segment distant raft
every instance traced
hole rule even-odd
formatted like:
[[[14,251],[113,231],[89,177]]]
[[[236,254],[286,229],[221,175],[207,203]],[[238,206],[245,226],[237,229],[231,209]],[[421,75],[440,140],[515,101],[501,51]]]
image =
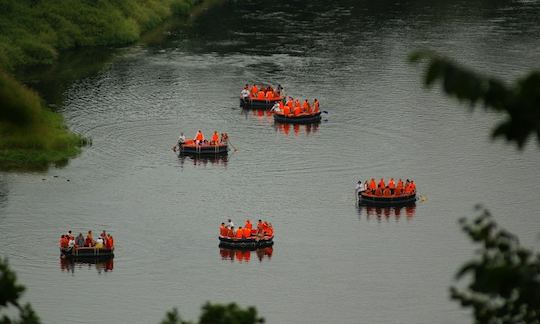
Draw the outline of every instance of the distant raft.
[[[77,259],[78,258],[82,259],[87,258],[97,258],[101,259],[112,258],[114,257],[114,248],[106,248],[84,247],[71,247],[67,248],[60,248],[61,256],[65,258],[73,258]]]
[[[283,100],[283,97],[263,98],[247,97],[245,98],[240,98],[240,106],[247,109],[269,109],[273,107],[276,103],[278,103]]]
[[[369,190],[365,190],[358,193],[358,200],[360,205],[373,206],[382,206],[380,207],[389,206],[400,206],[416,204],[415,203],[417,199],[416,192],[401,195],[383,196],[372,194]]]
[[[321,111],[309,114],[303,113],[297,115],[291,114],[286,115],[280,112],[276,112],[274,115],[274,122],[286,123],[299,124],[304,124],[317,123],[321,121]]]
[[[258,239],[254,238],[250,238],[238,239],[220,236],[219,237],[220,244],[218,245],[221,247],[231,248],[238,249],[256,249],[261,248],[268,247],[273,245],[273,241],[274,235],[270,236],[264,236],[264,238]]]
[[[228,154],[228,143],[210,144],[206,143],[200,144],[196,144],[192,141],[179,145],[178,155],[183,155],[207,156],[212,155],[224,155]]]

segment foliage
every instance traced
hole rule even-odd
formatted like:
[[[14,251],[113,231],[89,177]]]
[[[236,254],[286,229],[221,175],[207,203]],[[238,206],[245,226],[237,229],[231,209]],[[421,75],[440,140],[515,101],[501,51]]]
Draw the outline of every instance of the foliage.
[[[465,219],[459,220],[463,230],[474,243],[482,245],[478,251],[479,257],[465,264],[455,276],[460,279],[469,274],[473,279],[465,290],[451,286],[451,298],[460,302],[462,306],[472,308],[477,323],[540,323],[540,254],[536,254],[520,245],[517,237],[503,229],[499,228],[487,210],[479,208],[482,213],[473,221],[469,222]]]
[[[141,33],[155,27],[172,14],[181,15],[186,15],[193,4],[193,0],[104,0],[96,1],[62,0],[47,1],[39,0],[1,0],[0,5],[0,67],[11,71],[17,66],[53,63],[58,55],[58,51],[76,47],[93,46],[121,45],[131,43],[139,39]]]
[[[472,108],[479,102],[483,103],[484,108],[506,114],[506,119],[499,124],[492,132],[492,138],[503,137],[508,141],[516,143],[519,148],[523,148],[530,134],[536,134],[538,143],[540,144],[540,71],[533,71],[510,86],[495,78],[482,76],[446,58],[429,51],[419,51],[411,54],[409,60],[416,63],[422,60],[429,60],[424,80],[426,86],[429,87],[440,80],[442,87],[447,95],[455,97],[459,100],[469,102]]]
[[[243,309],[233,302],[227,305],[215,304],[210,304],[208,301],[202,308],[202,312],[198,324],[248,324],[265,323],[264,318],[258,317],[257,310],[253,307],[248,307],[247,309]],[[190,322],[183,321],[179,315],[177,309],[175,308],[166,314],[166,318],[160,324],[194,324]]]
[[[24,286],[18,284],[17,282],[15,273],[9,269],[7,260],[0,259],[0,317],[0,324],[39,324],[40,320],[33,310],[30,304],[28,304],[21,306],[18,301],[25,289]],[[7,315],[1,314],[2,308],[6,308],[10,306],[13,306],[19,310],[19,319],[13,319],[8,317]]]
[[[0,114],[0,169],[39,169],[46,168],[49,163],[63,163],[69,158],[77,155],[80,151],[80,147],[88,143],[88,140],[69,131],[65,126],[61,115],[53,112],[44,107],[38,95],[10,77],[0,72]]]

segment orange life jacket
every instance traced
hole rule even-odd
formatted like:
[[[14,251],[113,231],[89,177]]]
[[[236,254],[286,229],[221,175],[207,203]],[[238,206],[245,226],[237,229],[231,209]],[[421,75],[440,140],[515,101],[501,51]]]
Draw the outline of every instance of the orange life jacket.
[[[250,229],[251,231],[252,227],[252,224],[249,220],[245,222],[245,226],[243,227]]]
[[[244,228],[243,231],[243,238],[249,238],[251,235],[251,229],[247,228]]]
[[[289,115],[291,111],[289,110],[291,110],[289,106],[285,106],[283,109],[284,116],[285,115]]]
[[[388,188],[387,188],[383,191],[383,195],[387,197],[391,196],[391,190]]]
[[[227,231],[227,235],[226,235],[227,237],[232,238],[234,237],[234,232],[232,228],[228,228]]]
[[[380,189],[381,188],[385,188],[385,183],[383,179],[381,179],[378,185]]]
[[[397,189],[396,187],[395,194],[397,196],[398,196],[402,195],[403,191],[403,189],[398,187]]]
[[[257,96],[259,99],[263,99],[265,98],[265,94],[264,91],[259,91],[257,95]]]
[[[267,91],[266,94],[266,98],[268,99],[272,99],[273,97],[273,91]]]
[[[382,196],[383,193],[381,188],[377,188],[375,192],[375,195],[378,196]]]
[[[401,180],[399,180],[397,186],[397,188],[402,189],[403,189],[403,181]]]
[[[301,108],[299,105],[295,107],[294,111],[294,115],[297,116],[301,113]]]
[[[374,190],[378,187],[377,186],[374,180],[371,180],[369,184],[369,188],[370,190]]]
[[[281,100],[279,103],[279,108],[282,113],[284,110],[284,106],[285,106]]]
[[[388,187],[391,189],[395,189],[395,184],[394,180],[391,179],[388,184]]]
[[[197,132],[195,139],[195,140],[199,141],[203,141],[204,140],[204,136],[203,136],[202,132]]]
[[[272,236],[273,234],[273,229],[270,227],[269,226],[266,230],[266,235],[268,236]]]
[[[257,86],[255,85],[254,84],[251,90],[252,95],[255,96],[258,92],[259,90]]]
[[[226,226],[222,225],[220,227],[220,236],[225,236],[223,237],[227,236],[228,230]]]
[[[235,236],[236,238],[241,239],[243,236],[243,229],[239,228],[236,233]]]
[[[218,143],[219,140],[219,136],[217,132],[216,131],[213,135],[211,140],[213,141],[211,142]]]
[[[315,101],[314,104],[314,111],[315,113],[319,112],[319,101]]]

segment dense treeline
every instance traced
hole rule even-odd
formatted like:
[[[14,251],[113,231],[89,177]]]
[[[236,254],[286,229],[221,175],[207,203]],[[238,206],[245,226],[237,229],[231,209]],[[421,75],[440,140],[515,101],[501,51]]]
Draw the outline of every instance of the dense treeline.
[[[60,115],[49,110],[38,95],[7,74],[20,68],[53,63],[62,50],[80,47],[119,45],[129,44],[139,39],[142,33],[156,26],[172,15],[187,15],[196,0],[1,0],[0,6],[0,169],[41,168],[45,167],[50,163],[61,163],[78,154],[81,146],[86,144],[87,140],[69,131]]]

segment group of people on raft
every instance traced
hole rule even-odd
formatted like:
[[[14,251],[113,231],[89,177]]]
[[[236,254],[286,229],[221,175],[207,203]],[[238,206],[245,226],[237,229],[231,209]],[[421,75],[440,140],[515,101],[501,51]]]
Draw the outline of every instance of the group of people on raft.
[[[215,130],[209,142],[205,137],[200,129],[199,129],[193,139],[186,139],[186,138],[183,132],[181,132],[176,145],[171,148],[175,151],[183,145],[193,145],[191,144],[200,145],[223,145],[227,144],[229,138],[227,133],[223,133],[219,134]]]
[[[372,177],[368,183],[367,179],[362,185],[362,181],[358,181],[356,188],[357,193],[360,192],[364,192],[369,193],[376,196],[387,197],[394,197],[407,196],[412,195],[416,193],[416,185],[413,180],[407,179],[405,183],[400,178],[397,183],[391,177],[387,185],[382,177],[377,185],[376,181]]]
[[[91,230],[89,230],[85,238],[81,232],[77,237],[74,237],[70,229],[67,234],[61,235],[59,242],[59,246],[63,249],[75,248],[88,247],[92,247],[98,249],[114,249],[114,240],[110,233],[106,233],[104,229],[101,234],[94,240],[93,235]]]
[[[241,92],[241,98],[244,100],[250,99],[263,100],[274,100],[281,99],[281,96],[283,89],[279,84],[275,89],[270,86],[265,87],[262,85],[259,87],[255,84],[251,86],[249,84],[245,84],[245,85]]]
[[[248,239],[259,240],[273,237],[273,228],[271,223],[259,219],[256,225],[256,228],[253,228],[253,225],[249,219],[246,220],[244,226],[239,226],[236,230],[233,222],[229,218],[227,224],[221,222],[220,229],[220,237],[238,240],[241,239]]]
[[[310,104],[306,98],[301,105],[300,101],[289,96],[285,102],[281,101],[277,103],[273,106],[271,110],[278,114],[289,116],[313,115],[320,112],[318,99],[314,99],[313,104]]]

